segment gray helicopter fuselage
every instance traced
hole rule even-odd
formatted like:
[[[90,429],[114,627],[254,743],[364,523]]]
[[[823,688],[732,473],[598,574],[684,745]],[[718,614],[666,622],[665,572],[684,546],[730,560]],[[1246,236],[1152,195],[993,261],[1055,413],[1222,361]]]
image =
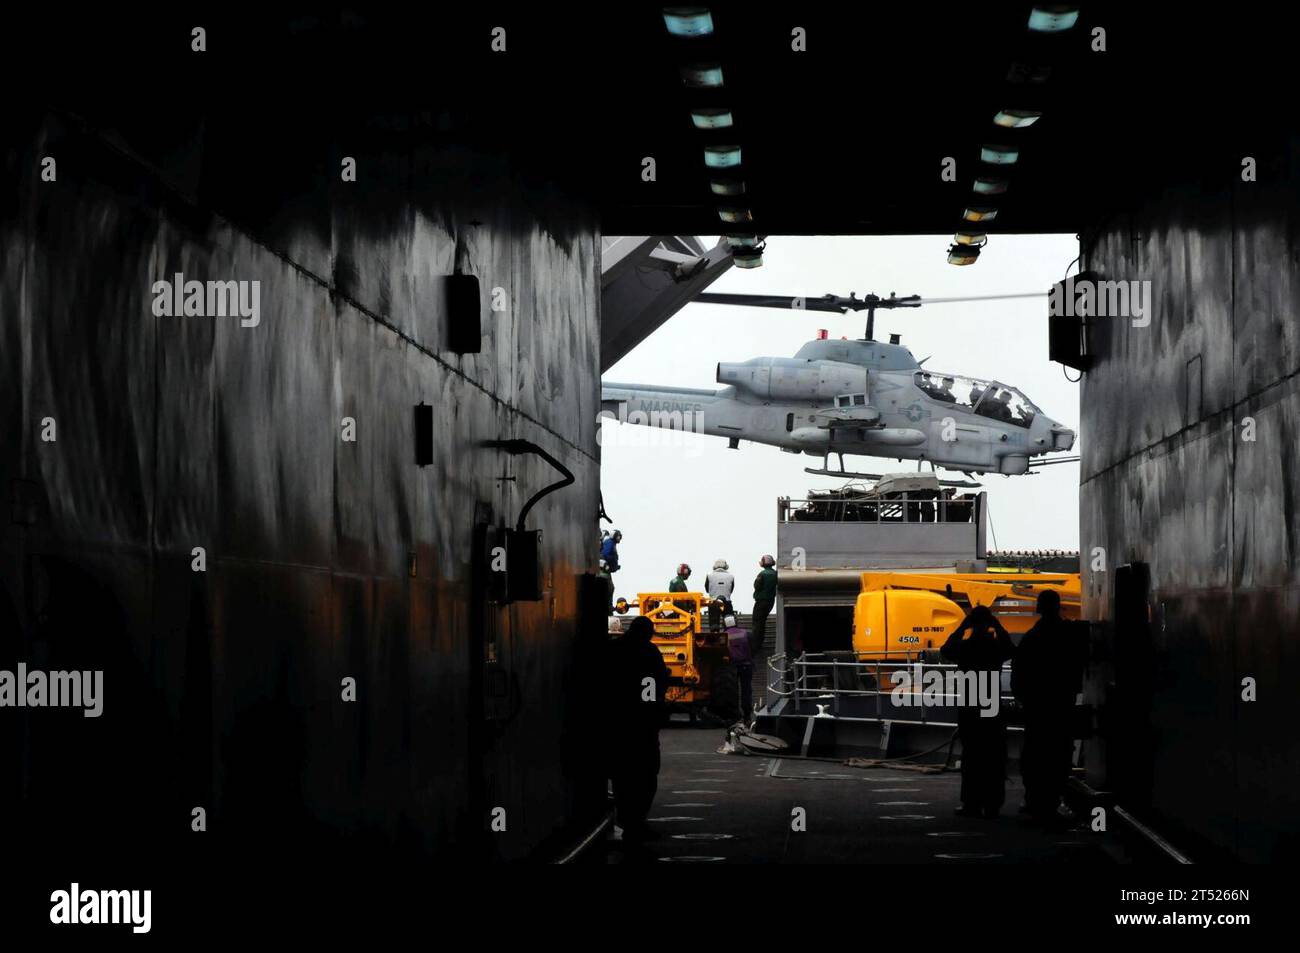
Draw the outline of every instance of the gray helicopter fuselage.
[[[1000,383],[923,370],[907,348],[875,341],[822,340],[807,342],[793,358],[757,358],[741,363],[719,363],[716,376],[721,389],[711,390],[610,383],[602,385],[602,414],[625,423],[689,431],[776,446],[789,452],[815,455],[848,454],[932,462],[935,466],[971,472],[1014,474],[1027,472],[1031,457],[1072,448],[1074,432],[1046,416],[1015,388]]]

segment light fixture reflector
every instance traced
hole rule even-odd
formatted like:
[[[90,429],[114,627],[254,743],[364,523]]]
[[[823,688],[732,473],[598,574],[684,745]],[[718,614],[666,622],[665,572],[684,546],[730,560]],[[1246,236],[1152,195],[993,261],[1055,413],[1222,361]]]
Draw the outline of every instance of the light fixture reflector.
[[[980,247],[972,245],[965,245],[955,244],[950,246],[947,260],[949,264],[963,266],[975,263],[978,259],[980,252]]]
[[[710,168],[731,168],[741,165],[741,147],[737,145],[717,145],[706,147],[704,153],[705,165]]]
[[[1046,5],[1033,7],[1028,22],[1028,29],[1035,32],[1046,33],[1056,33],[1068,30],[1076,25],[1079,15],[1079,8],[1075,6],[1063,5]]]
[[[711,35],[714,29],[710,9],[703,7],[665,7],[663,13],[666,27],[670,34],[677,37],[690,38]]]
[[[1003,145],[985,145],[981,147],[980,158],[983,162],[996,165],[1011,165],[1018,161],[1020,151],[1014,147]]]
[[[725,108],[703,108],[692,110],[691,116],[694,126],[699,129],[717,129],[730,128],[735,124],[731,111]]]
[[[680,74],[684,83],[688,86],[696,88],[714,88],[721,87],[724,82],[723,74],[721,66],[715,63],[700,63],[681,67]]]
[[[1040,111],[1030,110],[1000,110],[993,119],[994,124],[1000,127],[1010,129],[1025,128],[1034,124],[1042,115]]]

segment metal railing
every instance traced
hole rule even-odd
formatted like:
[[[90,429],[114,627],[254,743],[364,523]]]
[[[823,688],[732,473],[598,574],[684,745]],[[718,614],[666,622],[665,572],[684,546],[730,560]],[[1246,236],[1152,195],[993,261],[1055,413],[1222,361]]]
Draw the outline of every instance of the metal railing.
[[[797,499],[780,498],[778,502],[778,522],[917,523],[972,523],[975,518],[976,507],[974,499],[912,498],[904,495],[899,498],[827,499]]]
[[[974,691],[979,701],[978,686],[973,673],[961,673],[955,665],[928,661],[937,654],[933,650],[913,652],[839,652],[805,653],[793,659],[782,652],[767,659],[769,673],[767,691],[771,697],[787,699],[790,713],[954,725],[958,710],[972,703],[968,693]],[[1002,667],[998,682],[998,706],[1001,711],[1017,707],[1010,691],[1010,663]],[[992,700],[986,686],[986,700]]]

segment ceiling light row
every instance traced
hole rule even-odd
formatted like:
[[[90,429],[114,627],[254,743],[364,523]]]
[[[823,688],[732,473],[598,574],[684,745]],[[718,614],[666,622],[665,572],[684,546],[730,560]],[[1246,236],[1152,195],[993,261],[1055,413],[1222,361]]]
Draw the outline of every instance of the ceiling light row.
[[[1032,32],[1048,34],[1065,32],[1076,25],[1080,9],[1073,5],[1036,5],[1031,11],[1027,27]],[[948,253],[948,262],[955,265],[968,265],[978,260],[980,250],[987,242],[987,234],[982,231],[964,229],[957,232]],[[980,148],[980,161],[990,166],[1007,167],[1017,164],[1021,155],[1017,145],[985,143]],[[1026,109],[1002,109],[993,118],[994,127],[1011,130],[1029,128],[1042,117],[1041,111]],[[976,196],[995,196],[1005,194],[1011,185],[1008,179],[994,175],[980,175],[974,180],[972,190]],[[982,226],[998,217],[998,209],[993,205],[971,204],[962,211],[963,222]],[[1007,81],[1019,83],[1028,78],[1037,84],[1045,81],[1051,69],[1044,67],[1033,68],[1013,63]]]
[[[716,174],[709,179],[710,192],[715,196],[729,198],[745,195],[747,191],[745,180],[738,174],[742,163],[742,147],[738,144],[705,145],[703,154],[705,167]],[[691,41],[714,35],[714,21],[709,7],[664,7],[663,12],[665,26],[671,36]],[[690,89],[711,90],[722,89],[726,83],[722,65],[715,61],[692,62],[680,68],[680,75],[684,84]],[[735,266],[743,268],[753,268],[762,264],[763,245],[755,235],[726,235]],[[735,128],[735,119],[730,109],[723,107],[700,107],[691,110],[692,125],[699,131],[710,132]],[[744,225],[753,221],[752,208],[736,205],[724,205],[717,208],[720,221],[729,225]]]

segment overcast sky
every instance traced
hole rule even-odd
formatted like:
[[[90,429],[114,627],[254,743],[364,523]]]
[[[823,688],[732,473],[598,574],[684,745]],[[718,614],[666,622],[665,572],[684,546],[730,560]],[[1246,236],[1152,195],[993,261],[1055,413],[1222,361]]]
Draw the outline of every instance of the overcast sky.
[[[698,589],[715,558],[726,558],[737,577],[737,608],[748,612],[759,557],[776,549],[776,497],[802,498],[809,489],[832,489],[845,481],[803,472],[805,466],[820,466],[820,459],[748,442],[731,451],[723,438],[676,433],[673,446],[647,446],[649,429],[606,422],[624,433],[607,433],[602,442],[602,490],[606,510],[623,534],[615,591],[632,599],[638,591],[664,591],[680,561],[692,565],[691,589]],[[946,237],[770,237],[761,269],[730,269],[709,291],[816,296],[876,293],[940,297],[1045,291],[1064,276],[1079,252],[1075,236],[992,236],[978,263],[963,268],[946,264]],[[1045,298],[968,304],[948,304],[876,313],[876,339],[897,333],[927,369],[998,380],[1018,387],[1050,417],[1078,430],[1078,389],[1047,356],[1047,303]],[[603,375],[606,382],[716,388],[715,363],[764,356],[791,356],[822,327],[833,337],[862,337],[866,313],[847,316],[691,303]],[[1025,476],[982,478],[989,502],[991,548],[1022,549],[1078,549],[1078,464],[1062,464]],[[871,472],[915,470],[916,462],[846,456],[847,468]],[[961,479],[959,472],[941,471],[939,475]]]

